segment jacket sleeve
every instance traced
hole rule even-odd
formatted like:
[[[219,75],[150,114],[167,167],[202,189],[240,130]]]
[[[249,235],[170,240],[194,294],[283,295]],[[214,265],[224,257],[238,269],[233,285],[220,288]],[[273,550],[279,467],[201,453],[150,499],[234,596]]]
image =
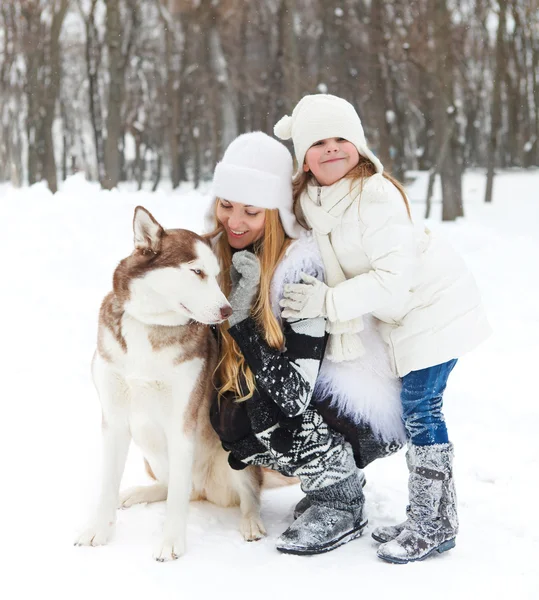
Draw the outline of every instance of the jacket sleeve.
[[[287,417],[294,417],[304,412],[309,405],[325,347],[325,318],[304,319],[284,322],[285,351],[281,351],[271,348],[260,333],[253,318],[250,317],[230,328],[229,332],[238,344],[255,378],[257,384],[278,406]]]
[[[404,298],[409,290],[413,272],[417,264],[417,254],[415,240],[415,228],[407,213],[405,203],[398,189],[390,182],[380,175],[374,175],[366,182],[360,199],[359,216],[363,232],[362,241],[364,250],[370,262],[371,270],[350,279],[328,290],[326,298],[326,310],[330,321],[347,321],[382,308],[400,296]]]
[[[215,392],[210,407],[210,422],[220,439],[224,450],[229,452],[228,461],[232,469],[240,470],[252,464],[270,467],[274,467],[274,461],[268,453],[266,448],[258,439],[253,429],[247,408],[247,402],[237,402],[234,394],[228,392],[219,397]]]

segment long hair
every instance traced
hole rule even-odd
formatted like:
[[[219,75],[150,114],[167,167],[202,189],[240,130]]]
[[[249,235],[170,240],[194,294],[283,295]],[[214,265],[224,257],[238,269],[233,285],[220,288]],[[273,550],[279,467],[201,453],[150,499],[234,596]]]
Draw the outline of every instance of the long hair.
[[[309,229],[302,211],[299,200],[302,194],[310,183],[313,181],[313,175],[309,172],[305,172],[302,170],[294,177],[293,184],[293,211],[298,221],[305,229]],[[358,165],[351,169],[344,177],[353,180],[363,180],[377,173],[375,166],[369,159],[360,155]],[[409,203],[403,185],[396,179],[386,172],[383,172],[383,177],[390,181],[398,190],[403,198],[408,216],[411,220],[411,213]]]
[[[286,235],[280,220],[278,210],[266,209],[266,214],[263,237],[253,245],[254,252],[260,261],[261,276],[258,294],[251,312],[259,330],[270,347],[280,350],[284,344],[284,336],[280,325],[272,311],[270,293],[272,277],[286,250],[291,241]],[[235,341],[228,331],[228,323],[224,323],[219,326],[220,336],[220,351],[219,360],[215,373],[219,395],[231,390],[237,397],[237,401],[243,401],[252,397],[256,387],[254,377]],[[215,219],[216,229],[210,236],[218,236],[214,249],[220,262],[220,286],[227,298],[231,293],[230,270],[232,263],[232,250],[226,238],[223,226]]]

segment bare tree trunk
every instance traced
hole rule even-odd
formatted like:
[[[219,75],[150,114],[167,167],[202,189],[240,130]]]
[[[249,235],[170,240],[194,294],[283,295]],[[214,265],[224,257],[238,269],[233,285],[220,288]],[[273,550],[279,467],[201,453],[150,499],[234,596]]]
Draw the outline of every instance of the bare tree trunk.
[[[40,90],[39,79],[40,59],[44,55],[39,50],[39,40],[43,37],[40,28],[41,8],[33,3],[22,6],[22,15],[25,21],[24,50],[26,65],[25,95],[27,100],[26,131],[28,144],[27,166],[28,172],[28,181],[31,186],[42,178],[39,159],[39,146],[42,142],[40,135],[40,107],[39,102]]]
[[[137,184],[137,188],[139,191],[142,189],[143,177],[143,153],[140,132],[134,131],[134,127],[131,132],[133,135],[135,142],[135,158],[133,164],[133,174],[136,180]]]
[[[247,115],[248,91],[246,83],[247,79],[244,66],[246,61],[247,51],[248,11],[247,6],[240,16],[241,22],[239,29],[238,58],[239,58],[238,80],[240,93],[237,102],[237,118],[238,134],[244,133],[250,129],[247,126]]]
[[[446,136],[450,130],[449,148],[439,166],[442,191],[442,221],[454,220],[458,217],[463,216],[462,191],[462,167],[459,163],[460,149],[456,125],[457,111],[454,100],[455,76],[455,70],[451,34],[451,18],[445,0],[430,0],[436,43],[435,61],[436,65],[435,73],[437,86],[435,115],[436,121],[436,136],[440,149]]]
[[[538,78],[539,68],[539,40],[536,40],[534,50],[533,48],[532,67],[532,74],[535,116],[535,138],[534,142],[535,148],[535,156],[536,156],[534,164],[539,167],[539,82]]]
[[[429,176],[427,189],[427,193],[425,205],[426,206],[425,211],[425,219],[429,219],[432,206],[432,196],[437,172],[435,168],[432,168],[429,172]]]
[[[422,110],[424,118],[423,149],[419,166],[421,169],[432,168],[436,161],[434,136],[435,132],[435,120],[434,116],[435,110],[434,101],[435,95],[432,91],[432,77],[426,71],[422,70],[419,77],[421,88],[426,91],[421,101]]]
[[[176,27],[177,23],[173,16],[158,2],[160,17],[164,33],[164,62],[166,70],[166,81],[165,85],[167,105],[166,112],[166,137],[169,149],[170,173],[173,190],[179,186],[181,179],[180,150],[180,142],[179,138],[181,117],[180,78],[181,58],[183,53],[181,48],[177,47],[182,43],[178,38]],[[162,156],[159,154],[159,175],[154,186],[158,185],[161,174],[161,166]]]
[[[196,124],[191,131],[193,154],[193,184],[195,189],[198,189],[200,183],[201,173],[201,163],[200,140],[200,132],[199,128]]]
[[[299,88],[298,59],[295,35],[293,29],[293,22],[295,10],[295,0],[280,0],[277,18],[277,36],[276,43],[277,53],[275,58],[272,82],[272,91],[273,99],[265,129],[268,134],[272,133],[274,123],[282,116],[290,112],[299,99],[300,93]]]
[[[59,94],[61,77],[60,44],[60,35],[65,17],[69,4],[69,0],[61,0],[58,4],[58,9],[54,4],[55,10],[50,29],[48,68],[49,74],[46,89],[45,101],[43,105],[44,112],[42,130],[43,139],[42,162],[43,177],[47,180],[49,188],[54,194],[58,188],[53,135],[52,130],[56,113],[56,107]]]
[[[528,24],[530,34],[531,70],[531,80],[533,95],[534,118],[532,118],[534,125],[534,140],[533,144],[535,148],[535,159],[531,159],[532,164],[539,166],[539,35],[534,34],[539,26],[539,16],[536,9],[536,2],[531,2],[529,10],[526,14],[526,20]]]
[[[425,218],[430,218],[431,203],[435,180],[437,174],[439,173],[441,165],[444,164],[450,146],[450,142],[453,137],[455,124],[453,120],[449,125],[444,135],[444,139],[440,148],[439,154],[435,162],[429,172],[429,176],[426,201],[426,205]]]
[[[62,152],[61,165],[62,181],[66,180],[68,176],[68,154],[69,142],[68,137],[70,134],[70,129],[68,121],[64,103],[60,100],[60,111],[62,123]]]
[[[24,84],[16,72],[15,66],[17,57],[18,43],[21,37],[20,32],[21,28],[16,25],[22,21],[15,5],[2,3],[0,7],[0,27],[2,31],[3,44],[0,51],[0,177],[4,180],[10,180],[15,187],[20,187],[23,183],[24,174],[22,149],[21,112],[20,108],[23,104]]]
[[[109,87],[108,95],[106,129],[107,133],[104,150],[105,166],[105,176],[103,182],[103,187],[110,190],[118,185],[120,178],[120,151],[119,147],[121,134],[122,124],[121,120],[124,89],[123,71],[122,67],[123,59],[121,48],[122,27],[120,11],[119,0],[107,0],[106,39],[108,51]]]
[[[92,0],[88,15],[80,8],[85,24],[86,36],[85,47],[86,69],[88,81],[88,91],[90,118],[93,132],[95,151],[97,178],[99,182],[103,182],[104,174],[103,119],[99,89],[99,70],[102,54],[98,31],[95,21],[95,11],[98,0]]]
[[[154,179],[152,187],[152,192],[155,192],[158,188],[160,182],[162,171],[162,156],[161,152],[158,152],[157,157],[156,166],[154,175]]]
[[[112,189],[118,184],[124,174],[123,139],[125,132],[125,124],[122,119],[122,111],[125,94],[125,72],[131,53],[132,44],[138,28],[138,8],[136,0],[128,0],[127,4],[130,10],[130,17],[127,23],[120,10],[120,0],[107,0],[106,37],[108,51],[109,71],[109,85],[107,118],[106,122],[107,136],[104,149],[105,173],[103,184],[104,189]]]
[[[498,142],[502,121],[502,110],[501,87],[503,75],[505,71],[505,59],[504,44],[506,24],[507,0],[499,0],[499,4],[498,27],[496,41],[496,56],[493,93],[492,97],[491,120],[490,137],[487,158],[487,176],[486,183],[485,202],[492,203],[494,176],[494,171]]]
[[[227,61],[222,48],[219,27],[218,12],[212,6],[212,12],[210,22],[209,41],[211,62],[214,78],[217,83],[218,110],[220,111],[220,119],[222,128],[217,153],[219,158],[222,148],[226,148],[229,144],[238,134],[238,126],[236,118],[237,113],[236,106],[237,100],[234,95],[230,80]]]
[[[390,153],[390,133],[387,118],[387,66],[384,55],[388,43],[384,38],[384,3],[380,1],[372,1],[370,12],[370,48],[369,65],[371,92],[369,100],[377,134],[377,154],[388,173],[393,171],[393,163]]]
[[[508,162],[508,166],[517,166],[521,167],[523,164],[522,156],[523,144],[520,125],[523,119],[525,113],[526,103],[526,98],[521,96],[521,88],[523,77],[520,67],[519,52],[515,46],[516,30],[508,41],[506,41],[505,48],[506,63],[511,63],[511,68],[505,70],[505,82],[506,98],[505,96],[507,127],[505,128],[505,140],[502,140],[501,147],[505,149]]]
[[[21,187],[23,183],[22,147],[22,144],[18,127],[14,127],[14,138],[10,144],[10,163],[11,183],[16,187]]]
[[[180,154],[185,146],[195,188],[199,186],[204,165],[204,152],[209,145],[211,149],[215,139],[215,134],[207,124],[208,120],[214,122],[215,116],[211,111],[214,105],[212,101],[214,92],[212,83],[208,46],[201,34],[209,16],[207,12],[208,4],[184,2],[179,2],[182,7],[182,28],[184,35],[184,48],[181,77],[182,95],[182,117],[185,131],[179,133],[181,137]],[[179,168],[183,169],[180,155]]]

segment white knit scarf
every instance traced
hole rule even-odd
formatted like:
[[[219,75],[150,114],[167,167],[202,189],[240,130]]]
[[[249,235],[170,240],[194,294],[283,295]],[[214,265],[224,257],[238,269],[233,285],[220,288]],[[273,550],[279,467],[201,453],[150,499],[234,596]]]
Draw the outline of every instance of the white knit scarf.
[[[332,288],[345,281],[346,277],[336,256],[329,237],[330,233],[340,224],[343,213],[358,197],[361,191],[361,182],[348,179],[342,179],[333,185],[321,187],[315,186],[308,186],[301,196],[300,204],[308,224],[313,230],[324,264],[327,285]],[[364,354],[364,349],[358,334],[363,330],[363,319],[359,317],[348,321],[332,322],[328,319],[326,328],[330,335],[326,352],[326,357],[335,362],[356,359]]]

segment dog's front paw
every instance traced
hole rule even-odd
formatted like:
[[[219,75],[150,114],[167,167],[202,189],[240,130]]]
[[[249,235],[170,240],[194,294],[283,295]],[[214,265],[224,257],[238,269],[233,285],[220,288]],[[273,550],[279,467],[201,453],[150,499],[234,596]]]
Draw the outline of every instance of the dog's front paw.
[[[77,537],[74,543],[77,546],[98,546],[107,544],[113,536],[115,525],[114,521],[110,521],[108,522],[102,522],[96,523],[88,527],[81,533]]]
[[[163,562],[177,559],[185,553],[185,540],[179,537],[177,539],[171,539],[165,538],[155,549],[153,555],[154,559],[160,562]]]
[[[246,516],[241,518],[240,525],[240,531],[242,535],[246,541],[256,541],[262,539],[266,535],[266,531],[263,523],[260,516]]]

